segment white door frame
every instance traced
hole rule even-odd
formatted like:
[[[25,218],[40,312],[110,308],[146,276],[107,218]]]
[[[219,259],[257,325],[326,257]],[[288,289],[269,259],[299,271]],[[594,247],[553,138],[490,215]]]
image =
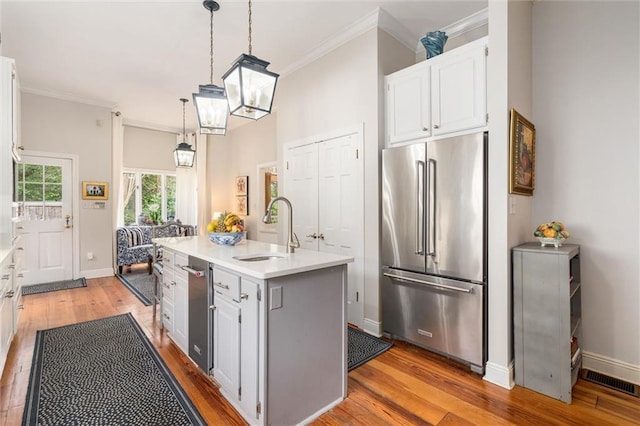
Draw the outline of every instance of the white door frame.
[[[72,227],[72,275],[73,279],[79,278],[80,272],[80,264],[78,255],[79,251],[79,228],[80,218],[79,213],[80,209],[79,202],[79,175],[78,171],[79,163],[79,156],[75,154],[58,153],[41,151],[36,151],[24,150],[21,155],[36,157],[62,159],[67,159],[71,161],[72,187],[72,212],[73,216]]]

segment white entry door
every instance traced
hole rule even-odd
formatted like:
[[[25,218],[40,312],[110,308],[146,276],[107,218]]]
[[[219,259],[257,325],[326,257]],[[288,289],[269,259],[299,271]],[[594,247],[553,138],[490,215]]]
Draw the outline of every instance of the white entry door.
[[[23,219],[17,226],[16,231],[21,237],[25,253],[23,263],[24,285],[73,279],[72,210],[72,163],[70,159],[22,155],[22,163],[18,165],[16,183],[18,200]]]
[[[316,250],[354,257],[354,262],[348,265],[348,321],[362,328],[364,319],[363,301],[364,279],[364,235],[363,212],[364,200],[363,185],[362,134],[358,132],[299,147],[294,147],[288,150],[286,159],[288,168],[285,172],[285,197],[289,198],[294,208],[293,227],[301,242],[301,247]]]

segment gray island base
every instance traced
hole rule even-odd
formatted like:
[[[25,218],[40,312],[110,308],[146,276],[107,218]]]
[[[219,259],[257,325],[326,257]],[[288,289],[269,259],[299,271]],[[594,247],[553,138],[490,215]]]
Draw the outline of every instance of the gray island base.
[[[208,373],[220,386],[221,393],[251,425],[291,425],[308,423],[341,402],[347,396],[347,263],[354,261],[350,257],[305,250],[287,254],[284,247],[248,240],[233,246],[218,246],[201,236],[192,237],[153,239],[165,252],[165,257],[175,259],[174,270],[188,270],[195,259],[208,263],[208,316],[202,319],[208,329]],[[175,318],[184,317],[193,301],[174,298],[170,307]],[[188,335],[188,330],[172,330],[173,321],[164,325],[170,337]],[[163,276],[163,285],[158,287],[170,292],[172,277]],[[257,261],[240,260],[256,256],[264,259]],[[195,322],[191,318],[187,323],[192,327]],[[187,354],[187,348],[180,347]]]

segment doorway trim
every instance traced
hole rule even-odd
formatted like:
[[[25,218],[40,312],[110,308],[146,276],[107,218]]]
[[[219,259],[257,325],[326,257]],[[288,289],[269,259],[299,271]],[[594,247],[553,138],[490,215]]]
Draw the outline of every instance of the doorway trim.
[[[62,159],[71,160],[71,168],[72,180],[71,184],[73,222],[72,233],[72,275],[73,279],[79,278],[80,272],[80,264],[78,255],[79,251],[79,223],[80,219],[79,192],[76,188],[79,188],[79,174],[78,170],[79,156],[75,154],[60,153],[40,151],[23,150],[22,155],[36,157]]]

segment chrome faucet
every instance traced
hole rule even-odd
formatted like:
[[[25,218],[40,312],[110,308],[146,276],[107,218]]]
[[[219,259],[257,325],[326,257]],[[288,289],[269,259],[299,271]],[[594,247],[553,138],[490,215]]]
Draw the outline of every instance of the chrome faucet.
[[[272,199],[268,205],[264,216],[262,220],[265,223],[269,223],[271,219],[271,209],[273,205],[276,201],[283,201],[287,205],[288,211],[288,231],[286,251],[288,253],[294,253],[295,249],[301,247],[297,235],[293,232],[292,217],[292,206],[290,202],[287,198],[280,196]]]

